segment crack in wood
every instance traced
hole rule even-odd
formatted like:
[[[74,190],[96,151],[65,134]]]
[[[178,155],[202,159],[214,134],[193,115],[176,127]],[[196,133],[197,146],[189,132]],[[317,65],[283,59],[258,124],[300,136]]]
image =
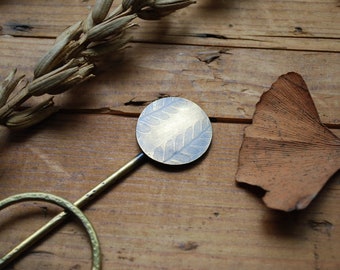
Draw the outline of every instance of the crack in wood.
[[[101,108],[92,108],[88,109],[84,108],[73,108],[75,109],[67,108],[62,108],[58,111],[62,113],[77,114],[92,114],[94,115],[99,114],[103,114],[119,116],[128,117],[139,117],[140,113],[141,112],[134,112],[126,110],[119,109],[115,109],[108,107],[103,107]],[[209,116],[210,121],[214,123],[221,123],[242,124],[251,124],[253,119],[249,118],[226,117],[211,116],[210,118]],[[327,128],[334,129],[340,129],[340,124],[327,123],[323,123]],[[142,107],[144,106],[139,106]]]
[[[327,236],[331,236],[331,232],[333,228],[333,224],[330,222],[326,220],[317,221],[315,220],[309,220],[308,223],[309,227],[315,231],[319,232],[323,234],[326,234]]]
[[[197,34],[192,34],[193,37],[206,38],[224,39],[228,39],[229,38],[223,35],[210,33],[195,33]]]
[[[19,23],[13,22],[9,22],[5,25],[11,28],[12,30],[22,32],[27,32],[31,31],[34,27],[28,24]]]

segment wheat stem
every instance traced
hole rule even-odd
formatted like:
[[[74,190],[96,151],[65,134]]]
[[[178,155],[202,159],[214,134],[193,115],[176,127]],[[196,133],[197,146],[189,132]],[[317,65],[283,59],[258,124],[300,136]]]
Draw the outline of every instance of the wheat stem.
[[[68,28],[57,37],[55,43],[49,51],[43,56],[37,64],[34,71],[34,78],[23,87],[18,89],[23,76],[15,78],[16,71],[13,71],[4,81],[0,86],[0,124],[10,127],[18,128],[33,125],[49,116],[54,109],[50,109],[53,105],[49,98],[36,107],[40,110],[34,110],[34,118],[30,112],[18,113],[17,111],[24,102],[34,97],[47,94],[54,95],[59,94],[93,77],[93,73],[95,65],[100,58],[104,58],[111,54],[119,53],[122,49],[126,48],[130,38],[126,33],[129,28],[135,24],[131,22],[138,17],[144,19],[158,19],[186,6],[191,5],[195,1],[187,0],[123,0],[121,4],[110,13],[110,11],[113,0],[96,0],[94,8],[83,21],[76,23]],[[24,117],[18,117],[20,115]]]

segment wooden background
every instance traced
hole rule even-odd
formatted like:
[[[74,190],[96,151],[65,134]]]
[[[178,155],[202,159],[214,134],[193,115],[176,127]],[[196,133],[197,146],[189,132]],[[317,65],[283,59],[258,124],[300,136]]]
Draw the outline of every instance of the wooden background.
[[[86,208],[85,212],[94,225],[101,243],[104,269],[340,269],[340,173],[335,174],[322,191],[307,209],[299,212],[284,213],[267,209],[256,194],[235,184],[238,155],[244,129],[250,122],[256,103],[261,95],[282,74],[293,70],[300,73],[306,81],[323,122],[329,125],[336,135],[340,135],[340,0],[281,1],[269,0],[198,0],[196,4],[158,21],[138,21],[140,27],[133,30],[134,39],[118,63],[110,61],[95,79],[55,99],[62,110],[43,123],[24,131],[11,131],[0,127],[0,200],[17,193],[35,191],[49,192],[74,201],[140,152],[135,140],[135,127],[138,114],[148,102],[165,95],[185,97],[197,103],[215,120],[213,124],[214,136],[210,150],[204,158],[185,169],[167,168],[148,162],[132,173],[118,185]],[[69,25],[86,17],[93,4],[94,0],[0,0],[0,80],[16,67],[30,78],[36,62],[51,46],[56,35]],[[13,264],[7,269],[89,269],[91,265],[91,252],[86,234],[76,222],[69,222]],[[0,256],[4,254],[61,210],[40,202],[21,203],[0,212]],[[212,62],[206,61],[212,55],[216,57]]]

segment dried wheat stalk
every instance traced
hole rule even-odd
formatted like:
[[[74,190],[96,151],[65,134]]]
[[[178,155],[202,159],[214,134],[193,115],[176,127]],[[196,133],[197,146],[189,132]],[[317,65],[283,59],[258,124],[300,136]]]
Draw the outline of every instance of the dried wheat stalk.
[[[34,69],[34,77],[30,82],[24,81],[24,76],[16,77],[16,70],[12,71],[9,75],[0,85],[0,124],[12,128],[25,128],[33,125],[45,119],[58,110],[53,101],[53,96],[61,93],[93,77],[95,63],[106,56],[114,54],[125,48],[130,39],[125,31],[135,25],[132,21],[137,17],[147,20],[159,19],[177,10],[188,6],[195,2],[190,0],[124,0],[114,11],[110,12],[113,0],[96,0],[94,7],[85,20],[75,23],[58,36],[53,46],[40,60]],[[48,99],[33,107],[21,111],[20,106],[28,99],[46,94],[52,95]]]

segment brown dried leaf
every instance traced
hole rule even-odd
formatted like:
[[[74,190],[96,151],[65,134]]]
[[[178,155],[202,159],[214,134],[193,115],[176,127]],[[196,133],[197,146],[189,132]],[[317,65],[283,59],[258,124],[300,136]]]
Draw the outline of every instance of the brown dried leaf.
[[[256,107],[252,125],[246,128],[244,140],[240,150],[239,165],[235,180],[240,183],[245,183],[262,187],[266,192],[263,200],[268,207],[280,210],[289,211],[306,208],[327,181],[340,167],[340,139],[336,136],[322,124],[306,84],[300,75],[292,72],[281,76],[271,87],[269,91],[264,93]]]

